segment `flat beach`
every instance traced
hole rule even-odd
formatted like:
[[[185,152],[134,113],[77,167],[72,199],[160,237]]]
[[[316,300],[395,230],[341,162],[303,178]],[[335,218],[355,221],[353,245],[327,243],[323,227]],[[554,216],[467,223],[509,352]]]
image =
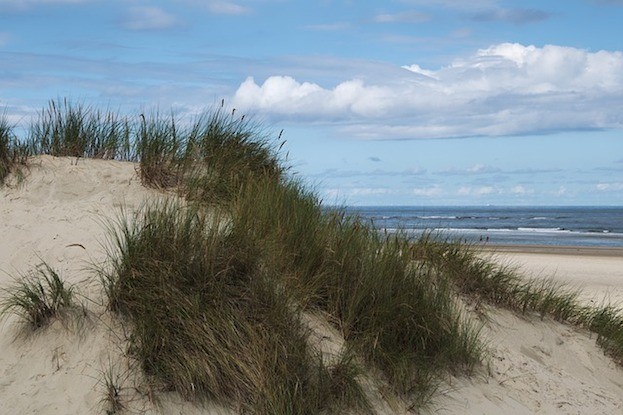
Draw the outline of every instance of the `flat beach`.
[[[16,319],[9,316],[0,326],[0,413],[35,413],[40,414],[103,413],[101,401],[106,390],[101,377],[111,365],[124,371],[123,347],[108,328],[112,323],[103,311],[101,287],[89,265],[105,260],[106,218],[116,218],[122,207],[132,212],[150,198],[161,197],[161,193],[141,186],[132,163],[96,160],[80,160],[43,156],[32,162],[23,184],[10,186],[0,191],[0,288],[7,288],[16,276],[25,273],[43,260],[58,269],[64,279],[76,285],[80,293],[94,300],[88,304],[94,315],[82,330],[55,324],[35,336],[19,337]],[[595,336],[587,331],[536,316],[524,316],[482,305],[487,313],[474,312],[474,321],[481,326],[488,349],[488,362],[471,377],[450,377],[439,389],[429,413],[434,414],[514,415],[521,414],[623,414],[623,370],[598,347]],[[582,289],[582,297],[588,301],[613,301],[623,304],[623,249],[524,247],[495,247],[482,248],[482,255],[507,265],[516,266],[528,277],[551,277]],[[232,412],[197,407],[171,396],[162,396],[158,408],[146,399],[133,402],[137,413],[223,414]],[[378,412],[384,414],[406,414],[405,408]]]
[[[623,305],[623,247],[585,247],[526,245],[489,245],[482,247],[478,247],[485,255],[500,263],[518,268],[521,273],[529,277],[537,277],[550,278],[580,290],[580,297],[594,303],[610,303]]]

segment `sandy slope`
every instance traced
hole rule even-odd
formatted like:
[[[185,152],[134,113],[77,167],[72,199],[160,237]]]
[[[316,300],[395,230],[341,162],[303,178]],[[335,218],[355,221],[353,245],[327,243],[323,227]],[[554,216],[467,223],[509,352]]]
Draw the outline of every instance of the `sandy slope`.
[[[105,256],[102,246],[106,233],[102,223],[103,218],[116,216],[122,204],[129,210],[136,209],[148,198],[158,197],[158,193],[141,187],[133,164],[96,160],[79,160],[44,156],[35,160],[25,181],[21,186],[0,189],[0,288],[8,286],[16,273],[23,273],[44,260],[61,272],[64,279],[77,284],[78,290],[92,300],[87,303],[92,315],[82,326],[64,326],[57,322],[37,335],[20,336],[14,318],[10,317],[0,325],[0,414],[19,413],[57,414],[102,413],[103,375],[112,364],[121,375],[126,372],[121,343],[109,328],[115,324],[102,310],[102,297],[97,279],[88,264],[102,262]],[[623,371],[606,358],[587,333],[547,321],[526,321],[507,312],[493,311],[483,331],[489,339],[492,355],[489,377],[484,372],[471,379],[452,379],[432,412],[448,414],[475,414],[582,413],[623,414]],[[226,413],[215,408],[199,409],[171,395],[162,399],[162,413]],[[146,398],[136,399],[129,404],[136,414],[158,412]],[[134,385],[129,378],[125,386]],[[123,392],[131,394],[131,386]]]

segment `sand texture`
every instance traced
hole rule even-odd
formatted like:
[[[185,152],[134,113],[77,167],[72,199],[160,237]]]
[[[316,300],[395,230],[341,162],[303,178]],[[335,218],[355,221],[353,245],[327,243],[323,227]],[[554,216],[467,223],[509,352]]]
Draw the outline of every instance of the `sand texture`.
[[[75,284],[89,311],[88,316],[77,323],[57,321],[35,334],[24,335],[14,316],[9,316],[0,325],[0,414],[73,414],[104,413],[102,402],[105,396],[104,374],[111,370],[123,380],[129,413],[147,413],[220,414],[229,412],[221,408],[201,408],[184,402],[173,394],[162,396],[158,408],[129,372],[117,324],[104,309],[101,286],[91,266],[105,259],[106,218],[116,218],[122,206],[129,211],[139,208],[147,199],[161,197],[162,193],[142,187],[136,175],[134,164],[111,161],[42,157],[35,158],[23,182],[0,189],[0,289],[10,286],[14,277],[24,273],[43,261],[59,271],[64,280]],[[440,389],[440,395],[429,413],[444,414],[623,414],[623,370],[604,355],[588,332],[537,318],[527,319],[505,311],[489,310],[488,319],[483,319],[483,333],[488,340],[491,354],[489,368],[481,368],[473,378],[452,378]],[[498,260],[515,262],[528,272],[546,276],[554,272],[556,277],[584,287],[586,301],[623,300],[623,265],[621,256],[552,255],[545,253],[520,254],[498,253]]]

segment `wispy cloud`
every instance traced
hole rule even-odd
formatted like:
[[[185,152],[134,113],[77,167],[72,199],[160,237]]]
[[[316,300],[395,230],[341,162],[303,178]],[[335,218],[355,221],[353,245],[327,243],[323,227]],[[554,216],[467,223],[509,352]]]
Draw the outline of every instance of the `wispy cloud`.
[[[501,193],[501,190],[495,187],[491,186],[485,186],[473,187],[465,186],[458,189],[457,194],[461,196],[485,196],[493,194],[497,194]]]
[[[332,23],[320,24],[316,24],[308,25],[304,26],[304,29],[320,31],[338,31],[348,29],[351,27],[351,24],[347,22],[336,22]]]
[[[427,187],[413,188],[412,190],[412,194],[416,196],[423,197],[436,197],[440,196],[444,194],[444,190],[438,185],[434,185],[434,186]]]
[[[619,6],[623,6],[623,0],[593,0],[594,3],[609,5]]]
[[[8,32],[0,32],[0,47],[4,47],[5,46],[9,43],[11,36]]]
[[[487,7],[491,7],[496,6],[499,2],[499,0],[472,0],[468,1],[462,0],[400,0],[401,3],[427,7],[442,7],[451,9],[466,10],[481,9]]]
[[[536,9],[512,8],[514,9],[500,8],[493,9],[482,11],[471,16],[472,20],[480,22],[500,21],[504,22],[508,22],[516,24],[520,24],[531,23],[545,20],[551,17],[551,14],[542,10]]]
[[[180,22],[176,16],[158,7],[133,7],[128,11],[128,15],[122,20],[122,26],[128,30],[139,31],[162,30],[174,28],[179,26]]]
[[[29,10],[38,6],[51,5],[67,5],[84,4],[93,2],[95,0],[0,0],[0,11],[18,12],[23,11]]]
[[[400,73],[391,68],[372,77],[345,80],[330,88],[311,82],[301,82],[291,76],[270,76],[260,85],[250,76],[238,87],[233,102],[238,107],[255,110],[272,117],[342,123],[344,131],[362,138],[379,139],[386,138],[405,139],[472,136],[493,136],[519,134],[539,134],[558,131],[615,128],[623,127],[619,109],[623,104],[623,53],[605,51],[591,52],[577,48],[549,45],[541,47],[505,43],[478,50],[473,56],[454,60],[450,65],[437,69],[424,69],[417,65],[405,65]]]
[[[454,175],[462,176],[467,175],[479,175],[499,173],[503,170],[496,167],[486,165],[482,164],[476,164],[476,165],[463,169],[451,168],[437,172],[436,174],[449,176]]]
[[[427,21],[431,19],[430,15],[421,12],[415,11],[405,11],[407,12],[393,13],[389,13],[379,14],[375,16],[373,20],[378,23],[418,23]]]
[[[608,183],[599,183],[595,186],[597,190],[606,192],[607,191],[614,191],[616,192],[623,191],[623,182],[612,182]]]
[[[312,175],[309,176],[323,179],[326,178],[341,178],[364,177],[403,177],[405,178],[417,176],[422,176],[427,173],[427,169],[417,168],[418,167],[404,170],[386,170],[376,169],[371,171],[355,170],[350,170],[328,169],[318,174]],[[376,157],[370,157],[369,160],[374,161],[378,161],[373,159]],[[379,161],[382,161],[378,157]]]
[[[190,5],[205,9],[214,14],[229,15],[245,15],[253,11],[250,7],[240,4],[241,3],[227,0],[177,0]]]

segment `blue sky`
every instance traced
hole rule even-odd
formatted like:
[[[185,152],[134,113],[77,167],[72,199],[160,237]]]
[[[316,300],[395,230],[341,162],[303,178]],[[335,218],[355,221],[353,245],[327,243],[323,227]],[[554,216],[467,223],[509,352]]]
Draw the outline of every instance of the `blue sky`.
[[[132,114],[159,109],[188,119],[222,100],[266,125],[277,134],[283,127],[290,164],[329,203],[401,205],[623,205],[623,0],[512,1],[500,0],[289,1],[285,0],[0,0],[0,106],[11,121],[24,127],[51,98],[67,97],[75,101]]]

